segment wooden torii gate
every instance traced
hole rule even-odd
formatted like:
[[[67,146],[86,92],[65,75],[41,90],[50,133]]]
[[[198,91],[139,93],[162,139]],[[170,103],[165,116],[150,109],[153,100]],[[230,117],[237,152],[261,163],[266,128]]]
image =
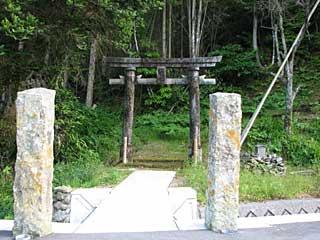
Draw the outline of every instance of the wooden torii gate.
[[[124,163],[128,163],[128,161],[132,161],[132,137],[134,114],[134,108],[135,84],[151,85],[189,85],[190,105],[190,134],[189,157],[194,159],[196,161],[202,161],[202,151],[200,129],[200,106],[199,85],[211,85],[216,84],[215,79],[206,79],[205,76],[200,76],[199,73],[200,68],[206,68],[215,67],[217,63],[222,60],[222,56],[217,56],[213,57],[185,58],[159,58],[155,59],[149,58],[122,58],[104,57],[103,61],[105,64],[115,68],[125,68],[125,76],[122,76],[118,79],[109,79],[109,85],[125,85],[124,110],[124,119],[122,135],[122,142],[120,152],[120,157]],[[136,68],[157,68],[157,78],[142,78],[142,76],[136,76]],[[178,68],[187,69],[188,73],[186,76],[182,76],[182,78],[168,78],[166,74],[166,68]]]

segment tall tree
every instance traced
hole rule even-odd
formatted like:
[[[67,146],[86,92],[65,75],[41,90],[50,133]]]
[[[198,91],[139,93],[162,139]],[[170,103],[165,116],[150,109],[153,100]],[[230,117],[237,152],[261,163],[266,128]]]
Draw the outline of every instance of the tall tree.
[[[167,14],[167,2],[168,1],[164,0],[163,5],[162,26],[162,57],[165,58],[167,57],[167,27],[166,29],[167,21],[166,22]]]
[[[172,14],[173,8],[172,10],[173,5],[172,7],[172,2],[169,2],[168,20],[168,58],[171,58],[172,56]]]
[[[208,1],[204,0],[188,0],[188,14],[189,36],[189,51],[190,57],[196,57],[200,55],[200,51],[201,41],[203,33],[203,29],[206,18],[207,11],[208,5]]]
[[[87,88],[86,103],[87,107],[92,107],[93,101],[94,84],[95,78],[96,61],[97,57],[97,54],[98,40],[96,35],[95,37],[93,37],[90,50],[90,59],[89,68],[88,81]]]
[[[262,66],[259,53],[258,40],[258,22],[257,5],[256,1],[254,1],[253,6],[253,42],[253,48],[256,53],[256,59],[257,63],[261,68]]]
[[[199,81],[198,76],[194,75],[199,73],[197,69],[193,69],[197,71],[190,70],[189,82],[190,116],[190,138],[189,157],[192,157],[200,161],[202,160],[201,131],[200,126],[200,94]],[[189,54],[191,58],[199,57],[200,53],[200,48],[203,26],[205,21],[208,2],[206,1],[204,5],[202,0],[188,0],[188,9],[189,49]],[[198,156],[193,156],[194,152],[198,152]],[[197,151],[193,148],[198,147]]]

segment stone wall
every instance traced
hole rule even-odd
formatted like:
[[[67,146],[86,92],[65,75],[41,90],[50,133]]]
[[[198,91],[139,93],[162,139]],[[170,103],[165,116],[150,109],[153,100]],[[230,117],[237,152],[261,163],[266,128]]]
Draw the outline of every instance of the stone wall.
[[[283,158],[276,155],[277,154],[268,155],[261,157],[254,154],[243,154],[241,157],[241,164],[244,169],[247,169],[257,174],[261,174],[266,173],[274,175],[279,175],[281,176],[286,174],[286,169],[285,164]]]
[[[53,216],[52,221],[55,222],[66,223],[70,223],[71,207],[71,201],[72,195],[71,197],[72,189],[69,187],[64,186],[60,187],[56,187],[53,192]]]

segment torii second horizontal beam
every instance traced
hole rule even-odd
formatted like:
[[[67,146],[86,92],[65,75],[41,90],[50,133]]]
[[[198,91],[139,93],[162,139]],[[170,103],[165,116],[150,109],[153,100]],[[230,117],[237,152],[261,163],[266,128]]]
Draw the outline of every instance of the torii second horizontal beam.
[[[167,78],[164,83],[159,81],[155,78],[137,78],[136,80],[136,84],[145,85],[187,85],[189,81],[187,78]],[[202,85],[215,85],[216,83],[216,79],[209,79],[199,78],[199,84]],[[124,78],[121,78],[117,79],[110,79],[109,82],[110,85],[123,85],[126,83],[125,82]]]

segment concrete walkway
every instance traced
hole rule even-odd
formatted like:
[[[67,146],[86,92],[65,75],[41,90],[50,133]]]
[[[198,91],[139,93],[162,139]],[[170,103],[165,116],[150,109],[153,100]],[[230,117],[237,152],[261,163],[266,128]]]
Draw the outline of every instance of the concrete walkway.
[[[95,233],[118,232],[164,231],[177,230],[173,217],[169,200],[168,188],[175,175],[175,172],[169,171],[136,171],[113,190],[108,198],[104,200],[85,222],[79,226],[75,233]]]

